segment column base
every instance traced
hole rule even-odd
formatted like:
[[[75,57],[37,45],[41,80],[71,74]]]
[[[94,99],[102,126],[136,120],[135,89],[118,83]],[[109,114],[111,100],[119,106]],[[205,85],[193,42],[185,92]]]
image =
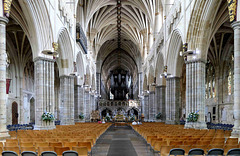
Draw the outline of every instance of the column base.
[[[3,131],[5,132],[0,132],[0,142],[2,140],[6,140],[6,139],[11,137],[8,133],[8,131]]]
[[[56,129],[56,126],[55,125],[45,126],[41,126],[35,125],[34,128],[34,130],[47,130]]]
[[[61,125],[75,125],[74,119],[63,119],[65,120],[61,120]]]
[[[160,119],[156,119],[155,122],[167,122],[164,120]]]
[[[240,129],[236,128],[233,128],[233,131],[231,133],[231,137],[234,138],[239,138],[240,136]]]
[[[169,124],[173,125],[180,124],[176,121],[172,120],[167,120],[166,119],[165,124]]]
[[[189,128],[198,129],[207,129],[207,126],[205,122],[186,122],[184,126],[185,129],[191,129]]]

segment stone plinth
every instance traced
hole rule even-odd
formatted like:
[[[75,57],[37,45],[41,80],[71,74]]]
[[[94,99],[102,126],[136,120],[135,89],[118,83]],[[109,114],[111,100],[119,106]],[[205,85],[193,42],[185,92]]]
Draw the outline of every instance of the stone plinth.
[[[38,130],[47,129],[54,129],[55,125],[54,121],[47,124],[46,124],[44,120],[43,122],[41,117],[44,112],[49,112],[54,113],[55,102],[54,95],[54,61],[56,60],[40,57],[34,59],[34,76],[35,82],[34,80],[35,92],[35,124],[34,129]]]
[[[206,124],[205,122],[186,122],[184,126],[185,129],[192,129],[190,128],[195,129],[207,129]]]
[[[167,82],[166,89],[166,124],[178,124],[179,122],[179,115],[180,95],[180,78],[178,77],[169,77],[171,78],[167,78],[166,84]]]
[[[60,111],[59,118],[60,116],[61,125],[74,125],[74,77],[72,76],[67,76],[65,75],[60,77],[60,96],[61,94],[60,101]]]

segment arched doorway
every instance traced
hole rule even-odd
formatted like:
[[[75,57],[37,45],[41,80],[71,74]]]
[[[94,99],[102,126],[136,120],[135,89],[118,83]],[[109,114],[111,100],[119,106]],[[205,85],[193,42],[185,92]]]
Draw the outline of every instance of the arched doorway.
[[[35,99],[32,97],[30,100],[30,121],[31,123],[35,123]]]
[[[107,117],[106,116],[108,112],[109,116],[112,116],[112,111],[109,109],[108,108],[104,109],[101,113],[101,116],[103,117]]]
[[[13,102],[12,105],[12,125],[18,124],[18,104],[15,102]]]
[[[133,109],[128,110],[127,114],[129,115],[127,116],[135,116],[137,120],[138,118],[138,112],[135,108],[131,108]]]

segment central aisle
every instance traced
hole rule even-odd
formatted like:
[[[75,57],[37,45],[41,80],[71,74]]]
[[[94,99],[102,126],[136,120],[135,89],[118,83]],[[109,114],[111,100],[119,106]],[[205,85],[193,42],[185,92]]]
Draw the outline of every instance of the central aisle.
[[[95,156],[148,156],[152,155],[150,151],[151,150],[147,150],[147,146],[145,141],[141,137],[136,135],[136,134],[132,128],[128,126],[117,127],[111,126],[97,141],[97,142],[92,151],[92,155]]]

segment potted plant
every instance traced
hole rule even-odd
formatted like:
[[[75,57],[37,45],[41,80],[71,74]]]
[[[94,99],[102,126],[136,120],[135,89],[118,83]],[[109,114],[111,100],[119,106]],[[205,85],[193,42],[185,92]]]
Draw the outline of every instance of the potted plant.
[[[79,114],[79,119],[82,120],[84,119],[84,114],[82,113]]]
[[[160,112],[156,115],[156,119],[159,120],[161,119],[162,115]]]
[[[105,119],[108,123],[110,120],[110,116],[106,116]]]
[[[50,112],[45,112],[43,113],[41,119],[42,117],[42,120],[47,122],[47,121],[51,122],[49,121],[54,121],[54,119],[55,119],[53,114]]]
[[[195,111],[195,113],[193,112],[189,114],[187,120],[187,122],[197,122],[199,115],[199,113],[198,115]]]

